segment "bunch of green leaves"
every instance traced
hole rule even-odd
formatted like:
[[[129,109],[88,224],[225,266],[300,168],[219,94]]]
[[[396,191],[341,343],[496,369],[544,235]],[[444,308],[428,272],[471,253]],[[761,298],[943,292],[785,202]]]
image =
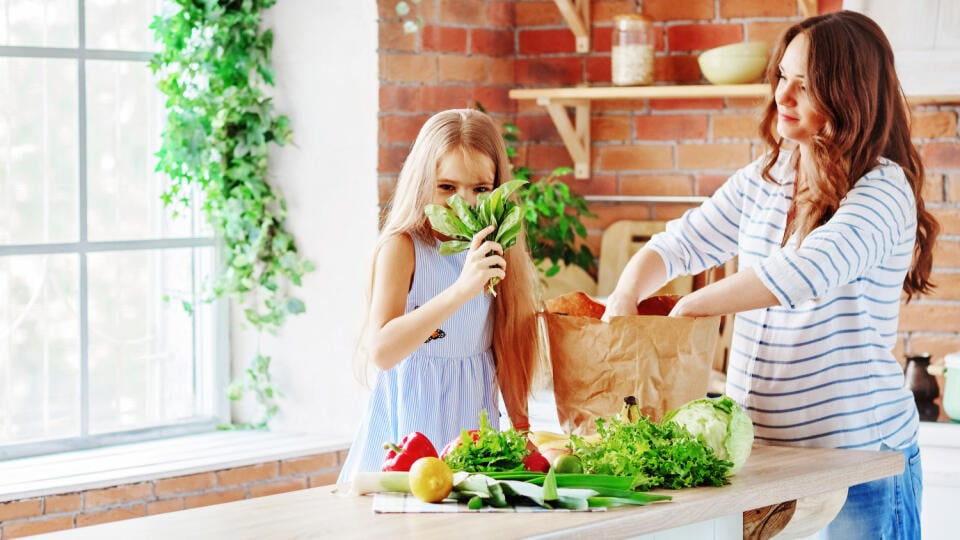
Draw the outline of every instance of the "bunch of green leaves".
[[[463,429],[459,445],[454,447],[443,459],[453,471],[481,472],[496,471],[524,471],[523,459],[528,455],[526,434],[513,428],[501,431],[490,425],[486,412],[482,410],[479,417],[479,428],[474,435]]]
[[[586,244],[587,230],[580,218],[597,216],[589,211],[587,200],[572,190],[560,178],[574,172],[570,167],[557,167],[547,176],[535,181],[530,167],[515,164],[518,154],[517,148],[520,143],[521,130],[514,123],[504,123],[502,136],[505,142],[507,154],[513,165],[512,171],[514,179],[530,181],[519,192],[526,227],[528,247],[535,264],[540,268],[544,261],[549,260],[551,265],[545,272],[546,277],[554,276],[561,270],[560,263],[570,266],[578,266],[589,273],[593,269],[595,257]],[[482,104],[476,103],[478,110],[484,111]]]
[[[512,194],[527,182],[523,180],[514,180],[499,186],[490,192],[478,194],[476,207],[471,206],[466,200],[456,194],[447,199],[448,206],[431,204],[426,206],[425,211],[432,228],[449,239],[441,243],[439,252],[444,255],[458,253],[469,248],[472,238],[484,229],[492,225],[496,227],[485,239],[500,243],[504,251],[515,245],[522,226],[522,208],[511,199]],[[495,285],[499,282],[499,278],[492,278],[486,288],[488,293],[495,295]]]
[[[579,435],[571,435],[572,452],[579,457],[586,473],[591,473],[631,477],[638,489],[668,488],[675,489],[707,485],[718,486],[728,483],[728,475],[733,463],[721,459],[702,441],[674,422],[658,423],[643,417],[636,422],[627,422],[618,418],[596,419],[599,441],[587,442]]]
[[[292,139],[288,117],[276,113],[264,87],[273,85],[274,74],[270,61],[273,39],[271,30],[261,31],[262,12],[275,4],[276,0],[250,0],[226,2],[211,0],[176,0],[179,10],[153,19],[151,27],[162,48],[150,61],[151,70],[158,75],[158,87],[166,96],[166,118],[157,168],[170,178],[169,187],[161,199],[176,214],[201,200],[203,213],[222,243],[225,260],[222,270],[206,285],[205,302],[226,296],[243,304],[245,319],[259,331],[276,332],[288,315],[301,313],[306,309],[302,301],[288,294],[288,284],[300,286],[303,275],[315,267],[298,253],[294,239],[285,226],[286,202],[267,182],[269,149],[274,144],[282,146]],[[275,412],[276,393],[263,373],[269,366],[259,353],[240,381],[235,381],[228,394],[238,400],[246,388],[255,388],[264,402],[260,420],[252,425],[265,427]]]

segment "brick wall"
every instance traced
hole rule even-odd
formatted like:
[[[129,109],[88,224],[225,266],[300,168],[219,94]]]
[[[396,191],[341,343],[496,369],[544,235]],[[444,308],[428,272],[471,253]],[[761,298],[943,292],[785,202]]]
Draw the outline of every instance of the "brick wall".
[[[55,531],[251,498],[307,488],[334,484],[347,452],[339,451],[292,459],[266,462],[235,468],[225,469],[72,493],[58,494],[0,503],[0,540],[4,540]]]
[[[689,84],[703,82],[695,59],[702,50],[735,41],[760,40],[772,42],[783,28],[801,19],[797,0],[594,0],[591,4],[591,53],[576,54],[573,37],[552,0],[479,1],[463,0],[425,0],[419,5],[427,26],[418,35],[402,35],[390,0],[381,0],[380,186],[381,204],[389,197],[396,174],[422,120],[443,108],[468,106],[480,100],[496,119],[517,123],[525,143],[517,160],[542,175],[571,161],[549,117],[531,100],[511,103],[506,94],[511,87],[609,85],[612,17],[641,10],[655,19],[657,31],[655,77],[660,83]],[[757,136],[756,101],[747,99],[593,101],[591,179],[566,181],[583,195],[710,195],[735,169],[748,163],[762,148]],[[903,307],[897,353],[929,351],[938,363],[946,352],[960,351],[960,135],[957,124],[958,104],[915,107],[913,133],[927,168],[926,202],[944,226],[935,256],[936,293]],[[603,230],[618,219],[671,219],[689,207],[676,204],[593,204],[591,209],[598,217],[589,221],[591,249],[598,254]],[[839,9],[838,0],[819,0],[821,12]]]

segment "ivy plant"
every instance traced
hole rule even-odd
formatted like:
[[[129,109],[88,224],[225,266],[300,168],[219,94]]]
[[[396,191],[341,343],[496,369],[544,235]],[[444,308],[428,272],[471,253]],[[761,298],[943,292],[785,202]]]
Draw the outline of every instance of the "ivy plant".
[[[268,156],[271,145],[285,146],[292,138],[288,117],[277,113],[265,90],[275,82],[270,60],[273,38],[271,30],[261,30],[262,12],[275,4],[276,0],[174,0],[178,9],[154,18],[151,26],[161,49],[149,63],[166,98],[166,118],[157,168],[171,179],[162,200],[175,216],[192,204],[202,205],[202,211],[223,246],[224,266],[205,286],[204,301],[227,297],[242,306],[245,320],[259,332],[276,333],[289,315],[303,313],[305,304],[290,293],[290,285],[299,286],[303,276],[315,266],[299,254],[293,237],[286,228],[286,200],[268,183]],[[279,393],[269,373],[271,357],[257,352],[248,369],[232,381],[227,391],[230,400],[239,400],[250,390],[260,408],[257,420],[234,427],[266,428],[278,409]]]

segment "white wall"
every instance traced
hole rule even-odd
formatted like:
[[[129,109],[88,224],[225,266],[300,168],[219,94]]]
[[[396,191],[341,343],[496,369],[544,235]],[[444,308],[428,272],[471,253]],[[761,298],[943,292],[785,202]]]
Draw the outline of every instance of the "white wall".
[[[294,143],[271,154],[271,183],[282,191],[288,202],[288,224],[302,253],[315,263],[318,269],[307,276],[302,287],[295,291],[306,303],[307,313],[290,318],[277,337],[266,336],[261,343],[262,350],[273,357],[272,373],[284,395],[280,413],[271,426],[274,431],[310,432],[349,442],[366,404],[366,394],[353,377],[352,354],[362,315],[370,256],[377,235],[377,119],[378,107],[377,10],[375,2],[350,0],[283,0],[267,11],[265,24],[275,32],[273,62],[276,72],[275,107],[291,119]],[[233,371],[240,374],[256,351],[256,334],[240,328],[242,317],[235,310],[231,330]],[[236,412],[243,419],[249,419],[250,407],[246,405]]]

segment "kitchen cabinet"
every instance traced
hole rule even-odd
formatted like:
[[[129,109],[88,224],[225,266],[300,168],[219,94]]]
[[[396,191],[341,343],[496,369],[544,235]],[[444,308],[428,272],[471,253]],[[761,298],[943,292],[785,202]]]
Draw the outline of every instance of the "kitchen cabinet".
[[[556,128],[574,164],[574,177],[580,179],[590,178],[591,148],[590,123],[592,101],[599,100],[685,99],[754,98],[759,102],[769,94],[769,84],[738,84],[734,85],[694,85],[610,87],[589,86],[575,87],[514,89],[509,91],[509,97],[518,100],[535,100],[537,104],[545,108]],[[930,105],[960,103],[960,95],[917,95],[907,97],[911,105]]]
[[[673,496],[672,502],[594,512],[373,514],[371,497],[355,497],[333,494],[331,486],[327,486],[52,533],[35,537],[39,540],[201,539],[210,540],[313,538],[349,538],[488,539],[493,531],[497,537],[580,538],[639,538],[649,540],[712,538],[730,540],[741,537],[743,511],[846,488],[855,484],[901,473],[904,465],[901,453],[763,446],[756,446],[743,468],[727,486],[663,491]]]
[[[948,422],[921,422],[919,436],[923,474],[923,496],[921,508],[921,526],[925,540],[945,540],[957,538],[953,514],[956,510],[956,502],[960,497],[960,424]]]

